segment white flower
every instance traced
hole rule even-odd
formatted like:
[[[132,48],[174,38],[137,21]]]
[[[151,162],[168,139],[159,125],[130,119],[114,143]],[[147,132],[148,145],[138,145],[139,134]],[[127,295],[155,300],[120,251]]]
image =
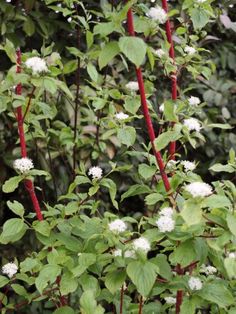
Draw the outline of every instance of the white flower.
[[[136,258],[136,255],[134,250],[126,250],[124,254],[124,257],[127,258]]]
[[[118,256],[122,256],[122,250],[121,249],[117,249],[113,251],[113,256],[117,257]]]
[[[191,162],[186,160],[182,160],[184,161],[181,161],[182,166],[183,164],[184,169],[186,172],[189,171],[193,171],[196,167],[196,166],[194,162]]]
[[[166,165],[166,169],[170,171],[176,170],[175,169],[177,161],[173,160],[169,160]]]
[[[165,300],[167,304],[175,304],[176,302],[176,298],[172,297],[168,296],[170,297],[165,297],[164,300]]]
[[[185,46],[184,50],[186,54],[187,52],[188,55],[192,55],[196,53],[196,49],[193,47],[189,46]]]
[[[151,248],[149,241],[145,238],[144,237],[140,237],[140,238],[134,240],[133,243],[134,250],[138,251],[139,250],[143,251],[147,253]]]
[[[108,224],[109,230],[115,233],[121,233],[125,231],[126,231],[127,227],[127,226],[121,219],[117,219]]]
[[[116,113],[115,117],[119,120],[124,120],[128,118],[129,116],[129,115],[122,112],[118,112],[120,113]]]
[[[11,278],[17,273],[18,267],[15,263],[9,263],[5,264],[2,268],[2,273],[7,275],[10,279]]]
[[[13,166],[15,169],[16,170],[23,174],[28,172],[30,169],[34,168],[34,166],[32,160],[26,157],[23,158],[17,159],[16,159],[13,164]]]
[[[32,57],[28,59],[27,59],[25,63],[26,67],[32,70],[32,73],[35,75],[39,74],[43,72],[48,72],[48,69],[45,60],[42,59],[38,57]]]
[[[203,197],[208,196],[212,194],[212,188],[209,184],[201,182],[195,182],[188,184],[185,188],[186,191],[190,193],[193,197]]]
[[[134,91],[138,91],[139,89],[139,87],[138,82],[134,81],[131,81],[125,85],[126,88],[131,90]]]
[[[70,23],[72,21],[72,17],[68,17],[70,18],[67,18],[67,21]]]
[[[198,97],[192,96],[189,98],[188,97],[188,101],[189,105],[194,106],[195,106],[199,105],[201,101],[200,100]]]
[[[228,255],[229,258],[236,258],[236,253],[234,252],[230,252]]]
[[[167,14],[164,9],[163,9],[159,6],[154,7],[150,8],[151,9],[147,12],[147,16],[156,21],[160,23],[161,24],[165,23],[167,19]]]
[[[159,111],[162,112],[164,112],[164,103],[162,103],[159,107]]]
[[[207,266],[203,264],[204,265],[201,265],[200,271],[206,274],[207,275],[211,275],[217,272],[217,269],[214,267],[210,265]]]
[[[190,119],[185,119],[184,121],[184,125],[190,130],[188,131],[195,130],[196,132],[200,132],[201,128],[201,126],[198,120],[194,118],[188,118]]]
[[[160,232],[170,232],[174,230],[175,226],[175,222],[172,218],[171,216],[161,216],[156,222],[157,227],[158,227]]]
[[[203,285],[200,279],[196,277],[192,277],[188,280],[188,284],[191,290],[201,290]]]
[[[166,207],[162,209],[161,210],[159,214],[162,216],[166,216],[171,217],[172,216],[174,212],[172,208],[170,207]]]
[[[197,3],[203,3],[207,1],[208,0],[196,0]]]
[[[102,172],[103,172],[101,168],[96,166],[92,167],[89,169],[88,175],[91,175],[93,179],[100,179],[102,176]]]
[[[166,54],[164,50],[162,49],[157,49],[155,52],[156,55],[160,58],[164,56]]]

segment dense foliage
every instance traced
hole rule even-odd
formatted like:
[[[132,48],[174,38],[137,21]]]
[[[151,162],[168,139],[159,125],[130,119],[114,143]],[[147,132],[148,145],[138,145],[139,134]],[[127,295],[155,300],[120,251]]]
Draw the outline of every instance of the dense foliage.
[[[197,313],[236,313],[236,217],[235,212],[236,196],[235,177],[236,167],[235,102],[236,86],[234,81],[236,57],[234,43],[236,29],[234,1],[190,0],[168,2],[169,8],[168,17],[161,7],[165,1],[99,1],[14,0],[0,2],[1,32],[0,137],[2,201],[0,209],[1,225],[0,241],[2,272],[0,276],[0,313],[35,313],[74,314],[131,313],[135,314],[170,313],[192,314]],[[176,58],[168,56],[172,46],[164,28],[169,17]],[[173,157],[169,152],[169,147],[176,141],[176,150]],[[177,77],[177,99],[172,95]],[[136,35],[132,33],[132,18]],[[156,134],[152,140],[152,127]]]

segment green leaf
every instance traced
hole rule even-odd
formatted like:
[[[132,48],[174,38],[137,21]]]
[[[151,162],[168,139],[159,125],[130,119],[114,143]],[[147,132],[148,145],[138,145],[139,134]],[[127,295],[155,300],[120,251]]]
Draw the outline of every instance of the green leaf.
[[[97,82],[98,78],[98,73],[95,66],[91,63],[90,62],[87,66],[87,71],[92,81]]]
[[[148,186],[136,184],[137,185],[130,186],[130,187],[123,195],[122,193],[121,201],[122,201],[126,198],[137,195],[151,193],[152,191]]]
[[[194,8],[190,10],[190,14],[193,25],[195,30],[197,29],[201,29],[207,24],[209,20],[209,16],[205,10],[198,7],[199,8]]]
[[[142,39],[135,37],[121,37],[119,41],[119,46],[121,50],[124,54],[131,62],[135,64],[137,68],[143,63],[146,53],[147,47],[145,43]]]
[[[71,307],[67,306],[62,306],[64,307],[61,307],[57,309],[52,313],[54,314],[75,314],[75,312]]]
[[[30,15],[27,15],[27,19],[24,21],[23,28],[24,32],[30,37],[31,36],[35,33],[35,25],[33,21],[29,16]]]
[[[110,197],[113,205],[117,210],[118,208],[118,204],[116,200],[115,200],[117,189],[115,182],[110,179],[106,178],[103,178],[100,183],[102,184],[100,185],[107,187],[109,190]]]
[[[6,244],[11,242],[15,242],[22,238],[28,228],[27,226],[22,219],[18,218],[14,218],[6,221],[3,226],[3,231],[0,236],[0,243]]]
[[[118,130],[117,135],[120,142],[128,147],[132,146],[135,142],[136,138],[136,132],[135,128],[134,128],[130,126],[126,126]]]
[[[130,262],[127,268],[127,273],[130,278],[136,287],[138,291],[142,296],[147,297],[149,294],[156,280],[156,266],[152,263],[148,261],[144,263],[139,261]]]
[[[127,111],[133,114],[136,114],[141,105],[140,98],[138,97],[133,97],[135,98],[131,97],[133,98],[128,98],[125,100],[124,107],[126,110]]]
[[[228,129],[232,129],[233,128],[230,124],[224,123],[226,124],[215,123],[213,124],[208,124],[207,127],[212,128]]]
[[[62,275],[60,283],[60,291],[62,295],[68,295],[69,293],[73,293],[77,289],[79,281],[72,276],[74,275],[69,272],[67,272]]]
[[[11,62],[16,63],[16,50],[13,44],[10,40],[6,39],[6,42],[4,46],[0,45],[0,49],[5,51],[7,55],[11,61]]]
[[[180,213],[180,214],[188,226],[194,225],[200,223],[202,219],[202,212],[200,204],[193,199],[188,199],[190,200],[185,201],[183,207],[183,208]]]
[[[172,271],[170,266],[167,260],[167,257],[163,254],[158,254],[155,258],[155,260],[159,268],[159,269],[158,273],[164,278],[168,280],[171,280],[172,276]]]
[[[33,224],[33,228],[34,228],[36,232],[38,232],[43,235],[47,237],[49,237],[51,230],[49,223],[45,220],[41,221],[35,221]]]
[[[229,213],[227,215],[226,222],[227,220],[227,224],[229,228],[229,229],[234,236],[236,236],[236,218],[233,214]]]
[[[162,195],[158,193],[153,193],[145,197],[145,201],[147,205],[153,205],[160,201],[164,201],[164,199],[163,195]]]
[[[195,314],[195,311],[196,307],[195,302],[192,301],[194,300],[187,298],[189,299],[185,298],[184,297],[183,303],[181,305],[180,314]]]
[[[68,74],[73,72],[77,69],[78,65],[78,60],[71,60],[67,62],[63,67],[63,72],[64,74]]]
[[[204,201],[202,205],[203,207],[216,208],[229,207],[229,209],[232,205],[230,201],[226,196],[222,195],[212,195],[208,197],[204,200]]]
[[[236,259],[234,258],[228,257],[224,259],[224,267],[230,279],[232,279],[236,277]]]
[[[138,171],[141,176],[146,180],[150,178],[155,174],[157,170],[156,166],[151,166],[144,164],[140,164],[138,168]]]
[[[173,101],[166,101],[164,104],[164,114],[167,121],[177,122],[178,120],[178,119],[175,113],[175,102]]]
[[[57,85],[55,80],[51,78],[44,78],[43,80],[43,84],[44,88],[52,94],[55,94],[57,90]]]
[[[27,297],[28,295],[28,294],[25,288],[22,286],[18,284],[12,284],[11,286],[16,293],[17,294],[21,296]]]
[[[183,267],[185,267],[188,265],[197,258],[197,255],[194,247],[194,243],[192,239],[191,239],[181,243],[180,244],[170,256],[169,259],[170,260],[172,264],[177,265],[175,264],[179,264]]]
[[[98,62],[100,70],[108,64],[120,51],[120,50],[119,46],[117,42],[113,41],[114,42],[110,42],[104,46],[100,53],[98,58]]]
[[[8,284],[9,280],[7,277],[0,275],[0,288],[1,288]]]
[[[52,264],[48,264],[43,267],[35,281],[36,288],[37,288],[40,294],[42,294],[44,289],[47,287],[48,283],[52,283],[51,284],[55,282],[58,275],[60,274],[61,270],[60,266],[59,266],[55,264],[51,265]]]
[[[16,176],[12,177],[6,181],[5,182],[2,187],[3,192],[5,193],[9,193],[14,192],[16,188],[17,188],[19,184],[23,179],[21,176]]]
[[[157,150],[159,151],[166,147],[170,142],[178,140],[181,136],[180,134],[181,130],[181,126],[176,124],[173,131],[167,131],[161,134],[154,140],[154,144]]]
[[[12,212],[21,217],[23,217],[24,213],[24,208],[22,204],[17,201],[12,201],[14,202],[8,201],[7,200],[7,205]]]
[[[81,311],[82,314],[102,314],[104,313],[104,309],[99,305],[97,307],[97,303],[94,296],[94,291],[92,290],[86,290],[82,295],[80,299]]]
[[[236,171],[236,167],[234,167],[230,165],[223,165],[219,163],[216,164],[211,167],[210,166],[210,170],[214,171],[215,172],[225,172],[232,173]]]
[[[105,285],[109,291],[113,294],[115,294],[121,287],[125,280],[126,276],[126,275],[125,271],[116,270],[116,271],[108,273],[106,276],[105,281]]]
[[[226,286],[226,282],[218,282],[214,281],[216,282],[212,282],[206,283],[203,287],[203,289],[199,292],[198,293],[203,299],[217,304],[220,308],[224,308],[234,303],[234,298],[231,293],[227,288]]]

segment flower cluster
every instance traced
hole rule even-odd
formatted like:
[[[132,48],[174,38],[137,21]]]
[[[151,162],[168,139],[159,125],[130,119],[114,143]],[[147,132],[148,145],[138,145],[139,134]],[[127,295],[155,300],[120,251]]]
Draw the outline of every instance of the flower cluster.
[[[116,113],[115,117],[119,120],[124,120],[128,118],[129,116],[129,115],[122,112],[118,112],[120,113]]]
[[[131,81],[125,85],[126,88],[132,91],[138,91],[139,89],[139,87],[138,82],[134,81]]]
[[[98,179],[102,178],[102,172],[103,172],[101,168],[97,166],[93,166],[95,167],[91,167],[89,170],[88,175],[91,175],[93,179]]]
[[[13,164],[14,169],[18,171],[22,174],[25,174],[26,173],[33,168],[34,168],[34,166],[32,160],[26,157],[23,158],[17,159],[16,159]]]
[[[142,237],[139,238],[134,240],[133,243],[133,247],[135,251],[144,251],[146,254],[151,248],[149,241],[146,238]]]
[[[200,279],[196,277],[190,277],[190,279],[188,281],[189,288],[192,290],[201,290],[203,285]]]
[[[157,7],[153,7],[147,12],[147,16],[152,19],[156,21],[161,24],[164,24],[166,22],[167,18],[167,14],[164,9],[163,9],[159,6],[155,6]]]
[[[165,297],[164,300],[165,300],[167,304],[175,304],[176,302],[176,298],[168,296],[169,297]]]
[[[206,274],[207,275],[212,275],[216,273],[217,271],[217,270],[214,266],[208,265],[207,267],[204,263],[202,266],[201,264],[200,272],[202,272]]]
[[[173,218],[172,217],[174,212],[172,208],[168,207],[164,208],[160,211],[160,217],[156,222],[157,227],[158,227],[160,232],[170,232],[174,230],[175,226],[175,222]]]
[[[185,46],[184,51],[186,54],[191,55],[195,54],[196,53],[196,49],[193,47],[189,46]]]
[[[42,59],[38,57],[32,57],[28,59],[27,59],[25,63],[26,67],[32,70],[33,75],[37,75],[44,72],[48,72],[48,69],[45,60]]]
[[[155,50],[155,52],[156,56],[160,58],[164,56],[165,56],[166,53],[165,52],[163,49],[159,49]]]
[[[2,268],[2,273],[7,275],[10,279],[11,278],[16,274],[18,270],[18,266],[14,263],[10,262],[12,263],[9,263],[5,264]]]
[[[188,118],[190,119],[186,119],[184,120],[184,124],[188,129],[189,131],[193,131],[200,132],[201,128],[201,126],[198,120],[194,118]]]
[[[182,162],[181,160],[181,165],[183,165],[184,169],[186,172],[191,171],[192,171],[196,168],[196,164],[194,162],[186,161],[188,160],[183,160]]]
[[[189,105],[194,106],[196,106],[200,104],[201,102],[199,98],[194,96],[190,96],[192,97],[188,98],[188,101]]]
[[[202,182],[195,182],[188,184],[185,188],[186,191],[190,193],[193,197],[204,197],[208,196],[212,194],[212,188],[209,184]]]
[[[108,226],[109,230],[115,233],[121,233],[125,231],[126,231],[127,227],[127,226],[121,219],[117,219],[108,224]]]
[[[124,254],[124,257],[129,258],[136,258],[136,254],[134,250],[126,250]]]

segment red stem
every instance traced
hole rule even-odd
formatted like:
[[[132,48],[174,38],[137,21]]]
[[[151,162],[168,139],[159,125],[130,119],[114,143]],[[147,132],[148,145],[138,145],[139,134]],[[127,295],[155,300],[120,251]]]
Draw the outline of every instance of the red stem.
[[[166,32],[166,36],[168,41],[170,45],[169,54],[170,58],[172,58],[172,59],[175,64],[175,57],[174,46],[172,38],[172,34],[170,21],[168,17],[167,20],[165,24]],[[171,73],[171,82],[172,96],[172,100],[174,100],[174,102],[177,98],[177,76],[176,71]],[[171,142],[170,145],[169,149],[170,159],[174,160],[175,158],[176,146],[176,142]],[[166,13],[168,14],[168,7],[167,0],[162,0],[162,6]]]
[[[140,296],[139,309],[139,310],[138,314],[142,314],[143,302],[143,298],[144,297]]]
[[[28,157],[27,156],[27,152],[25,138],[24,128],[23,126],[24,120],[22,112],[22,107],[20,106],[16,109],[17,113],[18,131],[19,135],[21,151],[21,154],[22,158]],[[27,179],[26,181],[25,179],[25,186],[31,198],[35,212],[36,212],[37,218],[40,222],[44,219],[43,218],[37,197],[35,193],[33,182],[31,180]],[[16,73],[20,73],[21,71],[21,52],[19,48],[16,53],[17,53],[17,68]],[[16,94],[21,96],[22,92],[22,86],[20,82],[16,87]]]
[[[181,305],[183,300],[183,290],[179,290],[177,291],[176,300],[176,314],[179,314],[180,312]],[[184,274],[184,269],[181,268],[180,264],[177,264],[176,268],[177,274],[182,275]]]
[[[124,292],[124,285],[122,285],[120,293],[120,314],[123,314],[123,306]]]
[[[152,147],[153,152],[155,156],[160,172],[165,188],[167,192],[171,189],[168,177],[166,173],[165,172],[165,167],[161,154],[156,149],[154,143],[155,138],[156,138],[154,130],[149,111],[146,96],[143,78],[142,72],[140,67],[136,68],[136,72],[137,80],[139,85],[139,89],[142,107],[143,112],[147,127],[150,140]],[[135,36],[132,8],[131,10],[130,8],[127,14],[127,21],[128,31],[130,36]]]

